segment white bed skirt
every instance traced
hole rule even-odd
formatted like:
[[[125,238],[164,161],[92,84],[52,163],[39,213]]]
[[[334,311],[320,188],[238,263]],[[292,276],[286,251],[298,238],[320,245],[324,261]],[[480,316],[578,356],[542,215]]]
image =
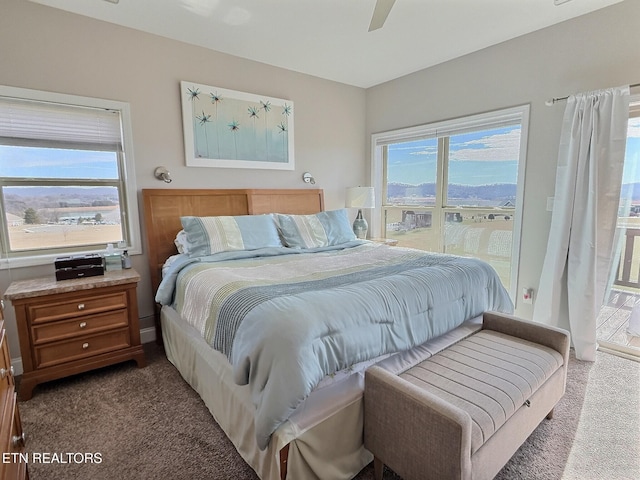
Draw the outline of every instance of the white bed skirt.
[[[314,391],[285,424],[274,433],[266,451],[259,450],[256,444],[253,418],[255,409],[251,402],[248,387],[234,384],[231,367],[224,355],[210,347],[197,331],[190,326],[171,308],[164,306],[161,313],[164,346],[167,357],[193,389],[199,394],[217,422],[245,461],[253,468],[262,480],[280,480],[280,450],[288,444],[287,480],[314,479],[349,480],[359,473],[374,457],[363,447],[363,400],[364,368]],[[401,372],[476,331],[481,321],[479,317],[450,332],[410,351],[383,359],[378,363],[393,372]]]

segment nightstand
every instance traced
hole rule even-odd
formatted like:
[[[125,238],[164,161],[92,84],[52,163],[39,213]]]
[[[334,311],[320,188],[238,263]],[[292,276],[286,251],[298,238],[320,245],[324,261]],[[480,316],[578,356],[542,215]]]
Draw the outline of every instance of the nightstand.
[[[25,451],[24,436],[18,408],[17,397],[15,390],[14,371],[11,363],[3,317],[3,306],[0,304],[0,450],[3,460],[0,464],[0,480],[11,480],[28,478],[27,463],[16,460]]]
[[[56,281],[53,276],[13,282],[3,296],[14,305],[22,356],[23,372],[20,384],[20,398],[25,401],[32,397],[33,388],[41,383],[128,360],[135,360],[139,367],[144,367],[146,363],[140,337],[136,287],[141,276],[133,269],[106,272],[101,276],[87,277],[79,279]]]

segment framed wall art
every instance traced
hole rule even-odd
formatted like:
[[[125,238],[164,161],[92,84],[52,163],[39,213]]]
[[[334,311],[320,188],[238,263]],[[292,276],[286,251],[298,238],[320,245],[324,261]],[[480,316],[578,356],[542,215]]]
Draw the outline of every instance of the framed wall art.
[[[246,168],[294,170],[294,110],[292,101],[182,81],[180,84],[185,145],[186,165],[200,167]]]

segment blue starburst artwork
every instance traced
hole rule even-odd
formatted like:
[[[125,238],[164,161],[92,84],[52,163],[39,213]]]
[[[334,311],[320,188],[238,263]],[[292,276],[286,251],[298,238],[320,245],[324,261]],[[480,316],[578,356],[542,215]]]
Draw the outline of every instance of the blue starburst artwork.
[[[185,140],[186,162],[187,166],[199,166],[237,168],[256,168],[294,170],[293,127],[294,108],[292,101],[182,81],[181,86],[181,97]]]

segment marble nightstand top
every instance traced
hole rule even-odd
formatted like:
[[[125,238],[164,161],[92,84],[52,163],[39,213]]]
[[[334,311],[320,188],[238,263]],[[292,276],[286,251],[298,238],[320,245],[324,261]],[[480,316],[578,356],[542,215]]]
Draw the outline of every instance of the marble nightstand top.
[[[78,291],[136,282],[140,281],[140,275],[133,269],[122,269],[124,270],[108,271],[103,275],[57,281],[54,275],[50,276],[12,282],[4,294],[4,298],[11,300],[16,300],[29,297],[34,297]]]

